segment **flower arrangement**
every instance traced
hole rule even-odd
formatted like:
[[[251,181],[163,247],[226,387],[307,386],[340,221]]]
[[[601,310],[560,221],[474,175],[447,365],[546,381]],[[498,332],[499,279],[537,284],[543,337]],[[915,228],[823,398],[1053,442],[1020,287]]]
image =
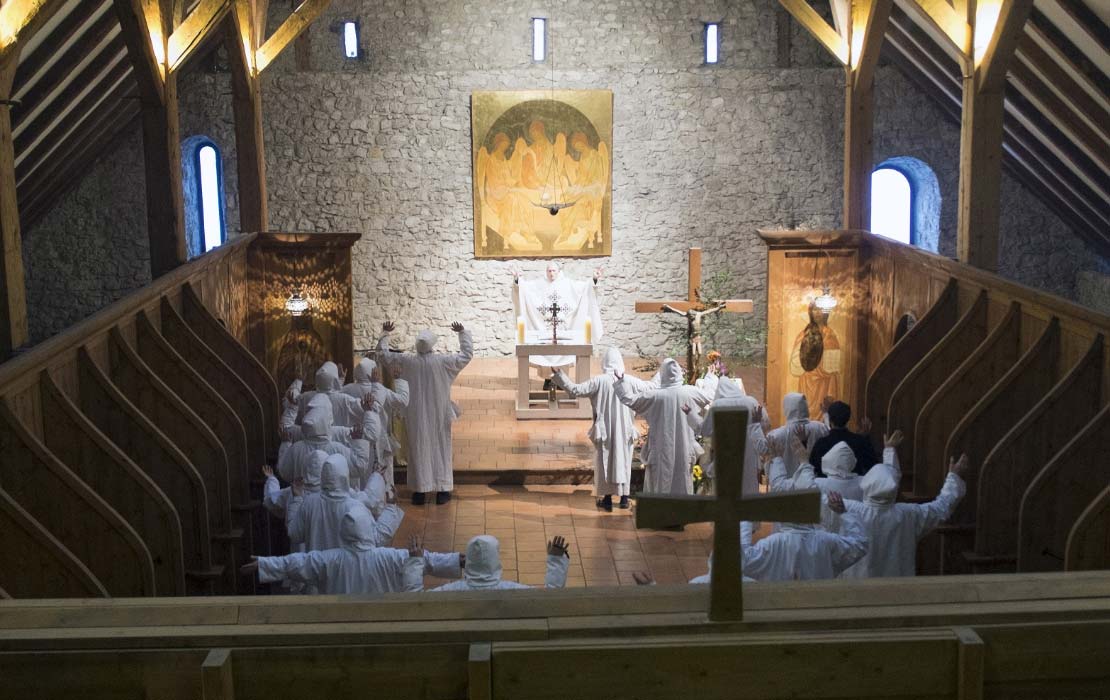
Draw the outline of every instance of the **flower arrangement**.
[[[695,463],[691,469],[691,473],[693,480],[693,493],[696,495],[700,493],[708,495],[710,491],[712,480],[705,472],[699,464]]]

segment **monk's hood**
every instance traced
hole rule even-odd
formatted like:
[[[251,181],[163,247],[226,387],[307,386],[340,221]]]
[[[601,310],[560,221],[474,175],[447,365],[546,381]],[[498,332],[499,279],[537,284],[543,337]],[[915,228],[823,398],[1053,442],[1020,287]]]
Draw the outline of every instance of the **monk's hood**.
[[[464,577],[470,587],[475,588],[490,588],[495,586],[500,582],[502,573],[499,551],[499,543],[496,538],[488,535],[480,535],[472,538],[467,545]]]
[[[798,393],[788,393],[783,399],[783,410],[786,422],[790,423],[809,420],[810,413],[807,400],[804,394]]]
[[[841,441],[835,445],[822,457],[821,464],[822,471],[827,475],[847,478],[851,476],[856,465],[857,461],[853,451],[845,442]]]
[[[871,505],[882,506],[893,504],[896,499],[899,486],[897,473],[890,465],[882,464],[875,464],[863,477],[860,482],[865,502]]]
[[[439,338],[430,330],[422,330],[417,334],[415,343],[416,351],[420,354],[427,354],[432,352]]]
[[[602,363],[602,373],[607,374],[624,374],[625,368],[622,356],[618,348],[611,347],[606,350]]]
[[[668,358],[663,361],[659,373],[660,388],[667,388],[681,385],[683,381],[683,372],[681,367],[675,359]]]
[[[355,505],[344,515],[340,528],[340,536],[344,547],[356,551],[368,551],[374,548],[374,528],[375,524],[373,518],[368,510],[360,505]]]
[[[301,426],[302,437],[306,439],[323,437],[327,438],[334,421],[331,400],[327,395],[318,392],[309,399]]]
[[[353,371],[354,381],[359,384],[369,384],[371,375],[373,371],[376,367],[376,363],[372,360],[364,357],[356,365]]]

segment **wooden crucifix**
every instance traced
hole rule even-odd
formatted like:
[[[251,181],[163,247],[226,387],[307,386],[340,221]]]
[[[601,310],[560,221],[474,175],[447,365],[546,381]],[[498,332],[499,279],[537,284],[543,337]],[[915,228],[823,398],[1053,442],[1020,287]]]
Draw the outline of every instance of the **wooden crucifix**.
[[[705,300],[701,293],[701,248],[689,248],[688,265],[688,299],[676,301],[636,301],[635,306],[636,313],[672,313],[685,316],[687,320],[687,382],[692,383],[697,379],[699,362],[701,358],[701,323],[704,317],[722,312],[739,313],[751,313],[754,307],[752,300],[748,299],[724,300]]]
[[[714,522],[713,563],[710,574],[710,605],[708,614],[710,621],[737,621],[743,618],[740,521],[816,522],[820,521],[820,492],[816,489],[794,492],[751,495],[746,497],[742,495],[744,455],[749,415],[747,410],[738,408],[719,408],[714,413],[713,447],[716,467],[716,496],[684,495],[639,495],[636,505],[636,528],[658,528],[700,522]]]

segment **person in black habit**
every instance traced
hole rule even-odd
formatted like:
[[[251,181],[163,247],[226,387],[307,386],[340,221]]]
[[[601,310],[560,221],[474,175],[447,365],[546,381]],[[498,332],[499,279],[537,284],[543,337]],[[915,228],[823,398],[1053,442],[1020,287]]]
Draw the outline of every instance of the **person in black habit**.
[[[810,460],[818,477],[824,476],[821,467],[821,460],[828,451],[839,442],[843,441],[850,447],[856,458],[855,472],[863,475],[875,464],[881,461],[875,452],[870,437],[866,434],[855,433],[849,430],[847,424],[851,417],[851,410],[849,405],[839,400],[829,404],[828,413],[830,431],[828,435],[817,440],[811,449]]]

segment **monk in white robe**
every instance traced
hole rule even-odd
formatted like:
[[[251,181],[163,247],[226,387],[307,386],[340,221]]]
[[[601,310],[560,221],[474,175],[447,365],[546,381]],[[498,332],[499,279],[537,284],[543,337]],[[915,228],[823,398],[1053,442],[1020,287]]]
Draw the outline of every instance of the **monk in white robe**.
[[[286,483],[291,483],[296,479],[305,477],[314,451],[321,450],[330,454],[342,454],[355,470],[360,479],[371,471],[373,464],[371,458],[371,444],[362,438],[366,434],[376,441],[380,428],[380,418],[374,410],[363,411],[362,424],[351,430],[333,431],[332,416],[332,403],[326,395],[315,395],[308,401],[304,418],[300,426],[287,431],[286,438],[292,441],[291,445],[281,452],[277,465],[277,473]]]
[[[783,398],[784,425],[771,431],[767,435],[768,443],[775,443],[783,455],[787,476],[791,478],[796,470],[806,459],[799,459],[794,451],[787,448],[791,432],[797,430],[799,425],[804,426],[805,436],[801,443],[808,448],[812,448],[816,441],[829,433],[829,427],[820,422],[810,420],[807,400],[805,395],[800,393],[789,393]]]
[[[778,581],[824,579],[835,578],[866,555],[868,548],[868,536],[861,520],[856,516],[845,512],[844,502],[837,500],[828,504],[842,515],[841,533],[831,533],[816,525],[797,523],[780,523],[780,530],[752,545],[752,524],[745,522],[741,528],[742,565],[744,573],[759,581]],[[775,458],[771,465],[773,490],[816,490],[812,465],[805,464],[797,469],[792,478],[785,477],[785,465],[781,458]]]
[[[967,455],[962,455],[959,460],[951,459],[948,474],[936,499],[922,504],[896,503],[901,476],[896,464],[875,464],[862,479],[863,501],[843,501],[849,513],[860,519],[872,542],[870,551],[857,569],[849,573],[854,577],[914,576],[916,572],[916,549],[918,541],[950,517],[967,490],[963,476],[968,468]],[[884,449],[884,462],[888,461],[890,449]]]
[[[473,358],[473,343],[471,335],[460,323],[452,323],[452,330],[458,334],[460,350],[456,353],[433,353],[437,338],[430,330],[421,331],[416,337],[416,353],[394,353],[389,351],[389,334],[395,327],[390,321],[383,325],[384,333],[379,342],[379,357],[408,379],[410,397],[406,412],[408,475],[413,505],[423,505],[426,492],[437,492],[436,504],[449,502],[453,484],[451,427],[458,414],[458,409],[450,398],[451,385],[456,377]]]
[[[499,541],[494,537],[487,535],[478,535],[469,541],[466,552],[465,565],[462,578],[429,590],[434,592],[441,591],[496,590],[527,589],[533,587],[514,581],[502,580],[502,568],[499,552]],[[544,588],[565,588],[570,559],[565,541],[561,536],[556,536],[548,546]]]
[[[328,550],[296,553],[278,557],[259,557],[240,568],[243,573],[257,572],[260,583],[277,582],[306,585],[311,590],[326,594],[377,593],[419,591],[422,587],[422,573],[426,568],[445,578],[457,578],[461,572],[458,553],[443,554],[427,552],[413,546],[409,550],[381,547],[374,545],[374,524],[369,512],[360,507],[344,513],[339,527],[342,545]]]
[[[742,480],[742,493],[746,495],[759,493],[759,473],[762,456],[768,450],[762,422],[763,410],[757,400],[744,394],[742,386],[728,377],[721,377],[716,384],[716,394],[707,414],[704,419],[693,419],[695,432],[708,439],[712,438],[715,427],[714,412],[720,409],[735,408],[747,409],[749,416]],[[715,455],[711,455],[705,466],[706,474],[712,478],[715,474]],[[687,415],[696,416],[692,408]]]
[[[639,435],[634,423],[632,410],[620,402],[614,389],[618,376],[624,376],[624,363],[619,349],[612,347],[605,352],[602,363],[602,373],[582,383],[574,383],[561,371],[556,370],[552,380],[572,398],[587,397],[592,402],[593,422],[587,436],[595,447],[595,495],[600,496],[598,506],[608,511],[613,510],[612,496],[620,496],[619,507],[629,509],[629,490],[634,444]],[[632,376],[625,379],[633,390],[642,391],[652,387],[647,383]]]
[[[263,495],[263,505],[271,515],[284,521],[288,503],[292,496],[292,486],[281,487],[279,481],[270,467],[266,464],[262,469],[266,477]],[[309,465],[303,480],[303,488],[305,493],[317,493],[320,489],[323,465],[329,456],[327,452],[318,450],[311,453]]]
[[[324,363],[317,372],[315,377],[316,391],[301,395],[302,406],[307,406],[306,401],[316,395],[325,394],[332,403],[334,425],[342,427],[351,427],[357,425],[361,419],[363,411],[360,400],[342,392],[342,379],[337,365],[331,361]]]
[[[833,446],[821,459],[822,472],[827,476],[815,478],[815,483],[826,499],[830,493],[837,492],[844,498],[858,501],[863,499],[860,484],[862,477],[854,473],[856,462],[855,454],[847,444],[842,441]],[[840,515],[828,508],[822,508],[822,527],[831,532],[840,532]]]
[[[693,487],[691,468],[698,456],[703,452],[682,409],[684,405],[695,406],[699,411],[710,403],[711,398],[695,387],[683,384],[683,371],[674,359],[668,358],[662,363],[659,374],[659,387],[638,391],[621,373],[615,386],[618,398],[625,405],[646,418],[648,425],[648,436],[641,453],[641,459],[645,466],[644,493],[691,494]]]
[[[551,342],[551,325],[545,321],[544,307],[550,307],[554,299],[561,309],[558,317],[566,323],[559,331],[561,338],[583,342],[587,320],[591,325],[590,343],[599,344],[604,336],[604,329],[594,288],[601,273],[597,270],[592,281],[575,281],[563,275],[557,263],[553,261],[548,263],[544,277],[536,280],[521,280],[518,272],[514,270],[514,309],[517,317],[524,320],[526,335],[540,334],[544,342]],[[529,358],[530,364],[543,368],[570,366],[575,362],[574,356],[534,356]]]
[[[342,545],[339,528],[343,515],[353,508],[367,509],[366,505],[352,494],[347,463],[344,457],[338,454],[329,456],[324,465],[321,477],[321,488],[318,493],[304,494],[299,482],[294,482],[292,494],[286,508],[286,527],[291,543],[296,544],[304,543],[306,551],[331,549]],[[390,543],[400,523],[404,513],[398,509],[384,512],[382,518],[374,522],[374,543]]]
[[[408,405],[410,396],[408,382],[398,376],[394,376],[394,388],[391,390],[382,383],[380,369],[374,361],[364,357],[354,368],[354,382],[344,387],[343,392],[361,401],[369,394],[380,408],[383,436],[377,447],[378,462],[384,469],[383,476],[388,484],[394,484],[395,456],[401,445],[394,434],[393,419],[404,415]]]

